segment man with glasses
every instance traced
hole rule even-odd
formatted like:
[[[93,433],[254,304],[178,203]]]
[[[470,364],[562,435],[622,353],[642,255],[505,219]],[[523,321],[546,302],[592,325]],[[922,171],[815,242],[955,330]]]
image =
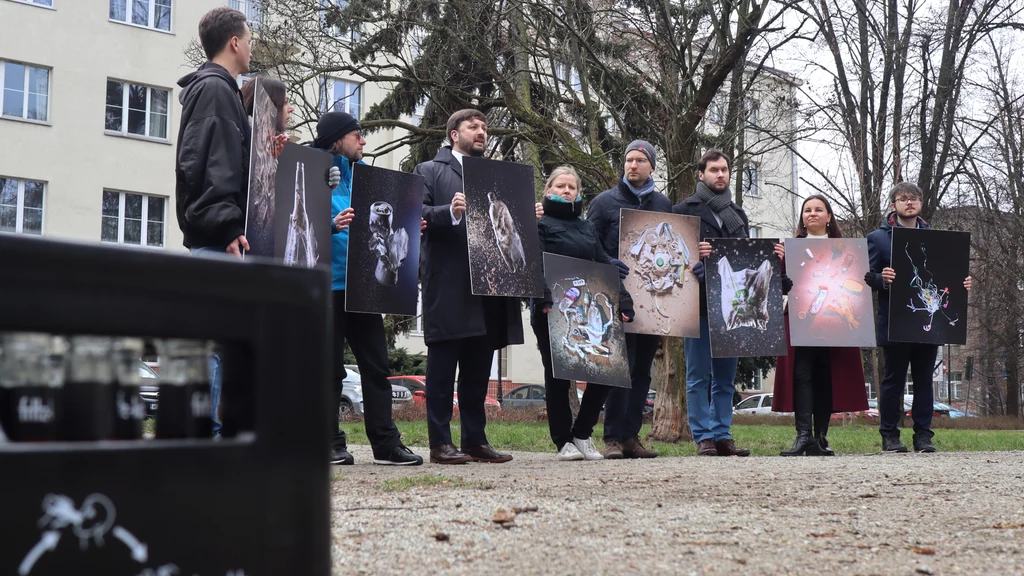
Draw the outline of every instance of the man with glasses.
[[[625,152],[624,174],[617,186],[600,194],[590,202],[587,217],[594,225],[603,249],[620,269],[620,277],[624,279],[629,270],[617,257],[619,253],[619,232],[620,208],[666,212],[671,212],[672,203],[665,195],[656,191],[652,175],[655,169],[656,155],[655,148],[648,142],[637,139],[628,145]],[[657,457],[657,453],[644,447],[639,437],[643,413],[651,382],[651,367],[660,343],[660,336],[626,333],[626,347],[630,370],[631,388],[612,388],[606,399],[603,456],[609,459]]]
[[[900,182],[891,191],[891,211],[878,229],[867,236],[871,270],[865,276],[866,282],[879,292],[878,313],[876,328],[877,343],[883,350],[885,370],[879,393],[880,432],[883,451],[905,453],[909,449],[901,442],[899,426],[903,412],[903,398],[908,367],[910,368],[913,382],[912,418],[914,423],[913,447],[916,452],[929,453],[937,451],[932,443],[933,389],[932,376],[939,346],[932,344],[910,343],[893,343],[888,341],[889,307],[889,288],[897,275],[891,267],[892,228],[899,227],[929,229],[928,223],[919,216],[923,203],[923,194],[919,187],[910,182]],[[969,275],[964,281],[964,287],[970,291],[971,279]]]

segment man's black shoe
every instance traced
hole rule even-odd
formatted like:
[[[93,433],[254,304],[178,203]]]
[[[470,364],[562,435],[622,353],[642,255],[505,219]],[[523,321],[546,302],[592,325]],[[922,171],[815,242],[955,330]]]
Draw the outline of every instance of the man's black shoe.
[[[400,445],[395,447],[389,452],[381,457],[375,455],[374,464],[380,465],[397,466],[417,466],[423,463],[423,458],[415,454],[408,448],[403,445]]]
[[[331,454],[330,464],[337,465],[354,465],[354,457],[349,453],[345,447],[332,447]]]
[[[908,452],[908,448],[901,442],[898,436],[894,436],[892,437],[883,437],[882,442],[882,448],[883,452],[891,452],[904,453]]]
[[[927,433],[919,433],[914,435],[913,440],[914,451],[920,453],[932,453],[936,452],[936,448],[931,441],[931,435]]]

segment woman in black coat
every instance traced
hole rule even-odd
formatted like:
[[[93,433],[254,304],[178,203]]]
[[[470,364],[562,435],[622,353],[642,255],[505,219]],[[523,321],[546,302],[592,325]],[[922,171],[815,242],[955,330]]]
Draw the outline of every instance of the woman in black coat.
[[[606,385],[588,384],[582,399],[577,419],[573,424],[569,401],[570,381],[553,377],[547,313],[553,306],[552,294],[546,285],[544,298],[533,302],[531,324],[537,339],[544,367],[548,421],[552,439],[559,451],[559,460],[598,460],[604,457],[595,447],[591,437],[609,390]],[[603,249],[592,223],[581,217],[583,203],[580,194],[580,179],[574,168],[562,166],[553,170],[546,183],[543,203],[544,215],[538,223],[541,251],[608,264],[615,263]],[[623,321],[628,322],[633,318],[632,300],[620,283],[619,311]]]

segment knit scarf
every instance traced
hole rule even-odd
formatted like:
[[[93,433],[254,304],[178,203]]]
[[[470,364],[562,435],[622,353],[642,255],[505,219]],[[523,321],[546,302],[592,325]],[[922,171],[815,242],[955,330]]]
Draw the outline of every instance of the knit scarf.
[[[738,211],[732,207],[732,193],[728,187],[721,192],[717,193],[710,189],[701,181],[697,181],[695,195],[716,214],[721,218],[723,229],[729,237],[740,238],[746,237],[743,221]]]
[[[622,181],[631,191],[634,194],[639,198],[641,198],[647,195],[653,191],[655,186],[653,179],[649,177],[647,181],[639,188],[635,187],[623,176]]]

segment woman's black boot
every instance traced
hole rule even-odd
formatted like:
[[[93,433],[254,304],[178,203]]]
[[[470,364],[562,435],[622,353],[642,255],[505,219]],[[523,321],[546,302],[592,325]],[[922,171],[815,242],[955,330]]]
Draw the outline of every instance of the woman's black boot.
[[[818,441],[811,435],[809,431],[799,431],[793,446],[789,450],[781,451],[780,456],[801,456],[806,454],[810,455],[812,451],[817,453]]]

